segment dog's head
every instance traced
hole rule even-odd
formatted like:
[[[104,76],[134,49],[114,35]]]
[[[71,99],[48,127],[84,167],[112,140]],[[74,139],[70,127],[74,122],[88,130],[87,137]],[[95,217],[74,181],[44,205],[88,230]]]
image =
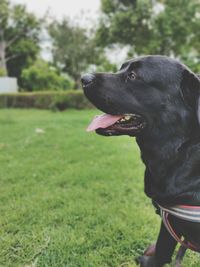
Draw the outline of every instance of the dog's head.
[[[186,66],[175,60],[164,56],[146,56],[125,62],[117,73],[107,73],[85,74],[82,78],[84,92],[88,99],[99,109],[108,114],[95,118],[89,128],[89,130],[96,130],[97,133],[104,135],[124,135],[136,136],[144,132],[156,128],[162,128],[163,125],[170,128],[176,127],[176,125],[184,123],[192,118],[194,124],[198,124],[200,120],[200,81],[197,75],[191,72]]]

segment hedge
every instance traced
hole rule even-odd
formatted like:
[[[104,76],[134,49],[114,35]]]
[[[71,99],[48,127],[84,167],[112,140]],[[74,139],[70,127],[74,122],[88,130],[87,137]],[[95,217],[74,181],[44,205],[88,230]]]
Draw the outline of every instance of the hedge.
[[[50,92],[46,91],[42,92],[28,92],[0,94],[0,108],[38,108],[43,109],[64,110],[70,108],[80,109],[89,108],[93,108],[92,104],[88,101],[84,95],[82,90],[68,90],[66,91],[58,91]]]

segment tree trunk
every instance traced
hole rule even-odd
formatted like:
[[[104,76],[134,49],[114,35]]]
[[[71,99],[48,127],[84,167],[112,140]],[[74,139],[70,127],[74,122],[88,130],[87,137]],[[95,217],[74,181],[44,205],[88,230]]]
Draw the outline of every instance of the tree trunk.
[[[3,72],[3,74],[4,72],[6,77],[8,73],[7,69],[6,60],[6,42],[4,41],[0,41],[0,68]]]

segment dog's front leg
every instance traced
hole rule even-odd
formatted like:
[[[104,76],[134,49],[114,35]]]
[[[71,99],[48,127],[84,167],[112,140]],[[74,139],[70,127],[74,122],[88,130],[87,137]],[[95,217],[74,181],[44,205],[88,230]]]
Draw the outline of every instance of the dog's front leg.
[[[170,263],[172,258],[173,253],[177,244],[177,242],[171,235],[168,231],[163,223],[162,221],[160,231],[156,245],[156,247],[155,256],[157,261],[160,265],[157,266],[162,266],[167,263]]]
[[[172,262],[171,261],[171,259],[175,248],[177,243],[174,239],[169,233],[165,227],[163,223],[161,223],[161,226],[157,242],[155,247],[155,251],[153,255],[149,256],[145,255],[145,254],[141,257],[138,260],[141,267],[162,267],[164,264]]]

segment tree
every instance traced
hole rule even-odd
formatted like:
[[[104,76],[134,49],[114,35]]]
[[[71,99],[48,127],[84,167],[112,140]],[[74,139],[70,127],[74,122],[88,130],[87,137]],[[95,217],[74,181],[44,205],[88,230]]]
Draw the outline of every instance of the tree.
[[[31,91],[41,91],[46,90],[50,91],[71,89],[74,85],[72,80],[68,77],[61,75],[55,68],[51,66],[46,62],[42,60],[37,60],[35,63],[28,68],[23,70],[22,73],[21,77],[22,81],[22,87],[24,90]]]
[[[85,30],[78,26],[71,24],[66,18],[61,22],[53,21],[49,27],[49,33],[52,39],[53,47],[52,51],[54,64],[63,71],[68,73],[74,79],[76,83],[76,87],[80,87],[80,81],[81,73],[87,69],[90,64],[96,64],[100,57],[102,52],[99,48],[95,46],[95,44],[92,39],[87,34]]]
[[[108,0],[102,0],[101,5],[102,15],[100,19],[100,24],[96,34],[96,39],[98,44],[104,46],[108,46],[117,43],[125,45],[128,44],[132,45],[136,42],[141,44],[144,37],[148,38],[150,33],[148,23],[150,20],[152,12],[152,6],[151,1],[147,0],[135,1],[137,0],[114,0],[116,1]]]
[[[196,72],[199,64],[200,64],[200,60],[199,56],[200,50],[199,42],[200,38],[200,31],[199,33],[200,23],[199,15],[200,13],[200,0],[193,0],[189,1],[183,0],[176,1],[170,0],[163,0],[164,10],[157,15],[154,22],[154,40],[157,40],[157,46],[154,45],[154,50],[158,53],[168,55],[172,55],[178,57],[191,67]]]
[[[101,4],[102,14],[99,27],[96,34],[96,40],[97,44],[105,47],[114,44],[130,45],[129,56],[132,56],[144,54],[161,54],[178,57],[186,62],[191,62],[192,59],[199,63],[198,55],[200,51],[199,41],[200,37],[200,21],[199,17],[200,11],[200,5],[199,0],[190,0],[192,1],[182,0],[177,1],[171,0],[139,0],[141,1],[133,0],[101,0]]]
[[[1,0],[0,3],[0,68],[4,71],[5,75],[9,75],[19,77],[21,72],[23,68],[28,66],[36,57],[36,56],[39,51],[39,36],[41,24],[41,21],[36,18],[32,13],[27,12],[25,6],[21,5],[11,5],[8,0]]]

